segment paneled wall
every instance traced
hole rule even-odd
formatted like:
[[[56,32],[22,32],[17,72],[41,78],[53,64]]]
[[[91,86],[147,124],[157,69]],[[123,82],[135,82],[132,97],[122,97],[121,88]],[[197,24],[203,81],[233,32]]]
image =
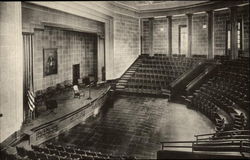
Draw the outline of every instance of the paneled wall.
[[[138,56],[139,54],[140,45],[139,37],[140,39],[139,28],[139,19],[121,15],[116,14],[114,18],[114,72],[114,76],[115,78],[119,78],[125,71],[134,61]]]
[[[96,34],[88,34],[79,32],[67,31],[61,29],[50,27],[46,27],[45,30],[35,30],[34,39],[34,89],[37,90],[45,89],[50,86],[56,85],[56,84],[64,81],[65,80],[72,80],[72,65],[76,64],[80,64],[80,78],[90,75],[95,75],[96,71],[97,52],[96,49]],[[58,73],[46,76],[44,76],[43,71],[43,49],[47,49],[50,48],[57,48],[58,60]]]
[[[208,18],[206,13],[199,14],[193,14],[193,24],[192,47],[192,54],[199,55],[207,55],[208,51],[208,37],[207,18]],[[224,55],[226,51],[226,21],[230,20],[230,10],[222,10],[220,11],[215,11],[214,14],[214,55]],[[156,54],[156,53],[167,54],[168,48],[167,42],[168,40],[167,33],[168,35],[167,28],[167,18],[155,18],[153,21],[153,53]],[[243,19],[243,51],[249,55],[249,6],[238,7],[238,11],[237,15],[238,19]],[[173,54],[179,54],[179,25],[187,25],[187,16],[174,16],[172,22],[172,50]],[[147,20],[143,24],[143,44],[142,49],[144,54],[149,54],[148,44],[152,43],[149,37],[149,24]]]

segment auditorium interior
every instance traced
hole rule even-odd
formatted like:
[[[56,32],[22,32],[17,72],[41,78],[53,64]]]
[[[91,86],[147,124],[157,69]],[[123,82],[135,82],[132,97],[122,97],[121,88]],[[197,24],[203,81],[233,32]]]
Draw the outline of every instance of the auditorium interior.
[[[249,88],[249,0],[220,0],[176,1],[50,1],[0,2],[0,143],[0,160],[124,160],[147,159],[250,159],[250,120],[249,113],[250,109]]]

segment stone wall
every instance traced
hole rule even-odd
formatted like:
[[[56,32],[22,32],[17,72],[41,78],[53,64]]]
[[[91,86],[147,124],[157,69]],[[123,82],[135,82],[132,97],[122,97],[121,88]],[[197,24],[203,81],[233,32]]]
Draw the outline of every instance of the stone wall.
[[[138,57],[140,48],[140,44],[139,23],[139,19],[121,15],[116,14],[114,20],[114,72],[114,76],[115,78],[119,78],[126,70],[135,60]]]
[[[192,48],[192,55],[207,55],[208,51],[208,28],[207,20],[208,18],[206,13],[199,14],[193,14],[193,25]],[[226,49],[226,22],[230,20],[230,10],[222,10],[220,11],[215,11],[214,14],[214,55],[225,55]],[[162,54],[167,54],[168,49],[167,22],[167,18],[153,19],[153,54],[159,53]],[[245,6],[243,7],[239,7],[237,15],[238,19],[242,19],[244,24],[243,29],[243,52],[249,56],[249,6]],[[172,22],[172,50],[173,54],[179,54],[179,25],[187,25],[187,16],[174,16]],[[149,32],[149,23],[146,19],[143,24],[143,45],[142,47],[143,53],[148,54],[149,50],[148,47],[150,43]]]
[[[80,78],[90,75],[95,75],[96,71],[96,60],[97,62],[96,54],[97,56],[96,47],[96,35],[70,31],[67,31],[56,28],[50,27],[46,27],[45,30],[35,30],[34,35],[34,87],[35,91],[38,90],[45,89],[48,87],[53,86],[66,80],[72,80],[73,73],[72,72],[73,68],[72,65],[76,64],[80,64]],[[57,74],[54,74],[46,76],[44,75],[43,62],[43,49],[57,48],[58,66],[58,70]]]

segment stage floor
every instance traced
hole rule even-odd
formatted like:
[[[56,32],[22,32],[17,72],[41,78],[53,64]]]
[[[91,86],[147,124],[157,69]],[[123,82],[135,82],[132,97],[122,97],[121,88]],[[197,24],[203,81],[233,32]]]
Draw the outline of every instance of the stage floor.
[[[116,100],[115,98],[113,105],[110,104],[103,107],[101,111],[97,117],[88,119],[85,123],[79,124],[68,131],[49,141],[58,144],[73,146],[79,146],[89,150],[98,151],[105,153],[134,155],[139,158],[151,158],[155,159],[157,151],[161,149],[160,141],[179,140],[195,140],[194,134],[213,133],[214,131],[214,126],[210,120],[200,113],[193,110],[189,109],[184,105],[173,103],[169,103],[167,99],[146,97],[128,96],[120,95]]]
[[[74,98],[73,90],[74,89],[65,91],[50,98],[50,100],[56,100],[57,102],[57,108],[54,109],[52,113],[51,110],[38,111],[40,112],[38,117],[37,117],[29,123],[24,125],[22,129],[22,132],[28,134],[32,134],[32,133],[31,129],[40,125],[56,119],[66,115],[90,103],[103,94],[109,90],[110,86],[109,84],[103,84],[103,85],[96,87],[91,87],[91,98],[93,99],[88,99],[89,95],[89,89],[87,88],[82,88],[81,87],[80,92],[83,96],[79,97],[81,98],[76,97]],[[46,108],[45,104],[40,106],[36,106],[42,108]]]

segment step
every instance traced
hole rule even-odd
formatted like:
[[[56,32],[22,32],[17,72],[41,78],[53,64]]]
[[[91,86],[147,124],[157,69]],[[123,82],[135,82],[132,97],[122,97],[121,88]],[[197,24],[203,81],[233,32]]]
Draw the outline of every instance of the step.
[[[134,74],[134,72],[127,72],[123,75],[130,75],[130,76]]]
[[[121,79],[117,81],[119,82],[117,83],[127,83],[129,81]]]
[[[240,146],[239,145],[235,145],[225,146],[226,145],[220,146],[209,146],[203,145],[205,146],[195,146],[192,148],[196,151],[227,151],[229,152],[234,151],[238,151],[240,150]]]
[[[135,70],[129,70],[125,73],[135,73]]]
[[[118,89],[124,89],[125,87],[126,86],[118,85],[115,87]]]
[[[127,80],[131,78],[132,77],[122,77],[121,80]]]

